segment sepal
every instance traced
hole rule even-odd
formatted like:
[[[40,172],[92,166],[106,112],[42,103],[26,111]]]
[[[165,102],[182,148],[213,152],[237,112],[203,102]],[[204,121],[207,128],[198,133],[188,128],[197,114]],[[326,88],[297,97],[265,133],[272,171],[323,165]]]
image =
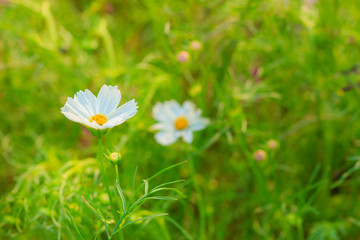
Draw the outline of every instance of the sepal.
[[[98,129],[88,128],[89,132],[94,136],[98,138],[102,138],[110,129]]]

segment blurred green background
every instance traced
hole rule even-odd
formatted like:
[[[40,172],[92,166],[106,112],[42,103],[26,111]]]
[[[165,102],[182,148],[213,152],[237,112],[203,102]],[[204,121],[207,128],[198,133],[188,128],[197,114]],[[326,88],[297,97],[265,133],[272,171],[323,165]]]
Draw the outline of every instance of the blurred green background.
[[[96,141],[82,125],[67,120],[59,111],[67,97],[87,88],[96,94],[103,84],[118,85],[122,93],[121,105],[134,97],[140,106],[137,115],[109,132],[104,138],[105,150],[119,150],[124,157],[120,168],[123,192],[131,194],[134,173],[138,166],[135,185],[168,166],[186,160],[190,154],[196,168],[196,181],[199,187],[196,192],[187,163],[160,176],[158,183],[180,179],[188,180],[176,186],[186,195],[175,202],[156,201],[143,206],[139,214],[167,212],[170,216],[134,224],[124,230],[124,239],[325,239],[360,239],[359,171],[360,166],[359,81],[360,13],[359,0],[216,0],[152,1],[54,0],[50,1],[0,0],[0,135],[1,139],[0,178],[1,239],[78,239],[67,212],[71,214],[75,223],[86,239],[106,239],[102,225],[81,199],[83,182],[98,205],[110,211],[100,180]],[[189,146],[180,141],[166,148],[157,144],[149,127],[155,123],[150,112],[155,102],[169,100],[193,101],[212,122],[205,130],[195,133],[193,143]],[[253,153],[261,148],[266,152],[266,160],[255,162]],[[183,50],[189,53],[190,59],[182,64],[177,59],[177,53]],[[266,143],[271,139],[278,141],[280,147],[271,150]],[[202,42],[201,50],[192,49],[189,44],[194,40]],[[106,165],[111,176],[111,164]]]

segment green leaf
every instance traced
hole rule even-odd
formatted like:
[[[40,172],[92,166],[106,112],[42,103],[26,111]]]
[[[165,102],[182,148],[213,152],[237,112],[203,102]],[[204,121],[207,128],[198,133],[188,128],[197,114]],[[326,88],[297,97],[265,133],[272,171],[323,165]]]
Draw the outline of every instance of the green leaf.
[[[67,210],[65,210],[69,218],[71,223],[75,229],[80,238],[80,239],[84,240],[84,239],[82,235],[74,222],[72,217],[69,211]]]
[[[158,214],[145,217],[137,219],[133,221],[132,221],[128,224],[126,225],[129,225],[136,222],[148,219],[150,219],[161,216],[165,216],[169,214],[167,213],[161,213],[163,214]]]
[[[167,218],[166,216],[166,220],[167,220],[173,224],[173,225],[179,229],[186,239],[190,240],[194,240],[188,232],[179,224],[174,220],[168,216]]]
[[[155,197],[147,197],[146,199],[162,200],[172,201],[176,201],[178,199],[171,197],[157,196],[153,196]]]
[[[124,214],[127,210],[126,205],[126,201],[123,193],[121,188],[118,183],[116,179],[116,187],[118,191],[122,201],[123,212]]]
[[[105,220],[97,211],[85,198],[86,197],[82,196],[83,200],[89,208],[90,209],[94,212],[97,217],[103,222],[105,222]]]
[[[184,179],[180,179],[182,180],[178,180],[165,183],[159,185],[154,188],[155,189],[168,185],[177,183],[181,182],[185,182],[187,180]]]
[[[161,174],[171,169],[181,165],[189,161],[187,160],[186,159],[185,161],[172,165],[158,172],[148,179],[147,178],[147,182],[149,182],[156,177]],[[133,200],[136,194],[145,184],[144,182],[143,184],[142,184],[137,188],[133,194],[133,196],[131,200]]]
[[[158,189],[154,189],[149,193],[151,194],[159,191],[163,191],[167,190],[169,191],[173,191],[182,196],[182,197],[186,197],[185,196],[182,192],[177,189],[173,188],[156,188]]]

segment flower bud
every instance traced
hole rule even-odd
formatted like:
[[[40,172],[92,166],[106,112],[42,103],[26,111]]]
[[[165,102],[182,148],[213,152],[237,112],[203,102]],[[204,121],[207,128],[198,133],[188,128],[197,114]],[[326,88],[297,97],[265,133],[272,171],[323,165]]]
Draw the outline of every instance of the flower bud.
[[[253,154],[255,160],[260,162],[266,159],[266,152],[264,150],[260,149],[254,152],[254,156]]]
[[[202,43],[200,41],[194,40],[192,41],[191,41],[189,45],[190,49],[194,51],[198,51],[202,49]]]
[[[121,160],[121,154],[117,152],[112,152],[108,157],[108,158],[110,161],[111,162],[114,164],[119,164]]]
[[[266,145],[269,149],[274,150],[278,148],[279,147],[279,143],[278,141],[274,139],[271,139],[267,141],[266,144]]]
[[[317,0],[305,0],[306,3],[311,6],[315,5],[317,2]]]
[[[188,52],[183,50],[183,51],[178,52],[177,55],[177,59],[180,63],[184,63],[188,61],[190,57],[189,53]]]

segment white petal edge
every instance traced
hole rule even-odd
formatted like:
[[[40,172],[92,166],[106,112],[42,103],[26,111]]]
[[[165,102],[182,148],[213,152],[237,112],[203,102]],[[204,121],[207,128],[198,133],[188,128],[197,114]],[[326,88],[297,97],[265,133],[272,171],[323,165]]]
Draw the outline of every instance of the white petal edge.
[[[173,100],[171,100],[164,102],[163,107],[164,105],[164,114],[168,114],[169,118],[171,118],[173,120],[177,117],[185,115],[182,108],[178,102],[172,99]]]
[[[173,144],[178,138],[178,136],[175,132],[171,131],[161,131],[157,133],[156,133],[154,137],[155,137],[156,141],[160,144],[165,146]]]
[[[134,116],[137,112],[137,108],[138,108],[137,104],[134,99],[124,104],[111,113],[108,117],[108,122],[106,122],[103,126],[107,128],[113,127],[122,123],[128,119]]]
[[[185,142],[190,144],[191,142],[192,144],[193,138],[193,132],[189,130],[186,130],[181,133],[182,137]]]
[[[80,117],[76,115],[75,115],[70,111],[64,107],[62,108],[61,109],[61,113],[67,118],[72,121],[80,123],[83,123],[83,119]]]
[[[64,107],[61,108],[61,112],[64,114],[66,112],[70,112],[71,114],[79,119],[80,120],[76,122],[82,122],[89,118],[89,113],[83,109],[83,107],[73,99],[69,97],[68,98],[68,99],[64,106]]]
[[[152,110],[152,114],[154,119],[160,122],[166,123],[169,124],[173,124],[174,118],[171,114],[168,114],[166,109],[165,104],[159,102],[157,103],[156,103]]]
[[[108,86],[104,84],[101,88],[96,99],[96,113],[99,114],[105,113],[103,114],[108,115],[112,113],[116,108],[119,104],[121,99],[121,95],[120,91],[117,86]]]
[[[157,123],[151,126],[150,129],[151,130],[158,130],[171,131],[175,131],[175,128],[172,123],[171,125],[163,122],[158,122],[160,123]]]
[[[190,101],[185,101],[182,105],[182,107],[183,111],[186,116],[191,117],[195,114],[196,110],[197,110],[195,105]]]
[[[136,101],[135,103],[135,99],[132,99],[119,107],[108,115],[107,114],[108,121],[109,121],[118,117],[121,116],[127,115],[127,118],[129,118],[135,115],[136,113],[136,109],[138,108],[137,103]]]
[[[189,127],[187,128],[192,131],[197,131],[202,130],[209,124],[209,120],[205,118],[200,118],[195,121],[191,122]]]
[[[77,92],[75,96],[74,95],[74,100],[79,104],[87,111],[90,116],[92,116],[96,114],[96,110],[95,106],[96,102],[96,98],[92,95],[92,97],[89,93],[85,93],[88,92],[92,93],[90,91],[86,89],[85,92],[81,91]]]

